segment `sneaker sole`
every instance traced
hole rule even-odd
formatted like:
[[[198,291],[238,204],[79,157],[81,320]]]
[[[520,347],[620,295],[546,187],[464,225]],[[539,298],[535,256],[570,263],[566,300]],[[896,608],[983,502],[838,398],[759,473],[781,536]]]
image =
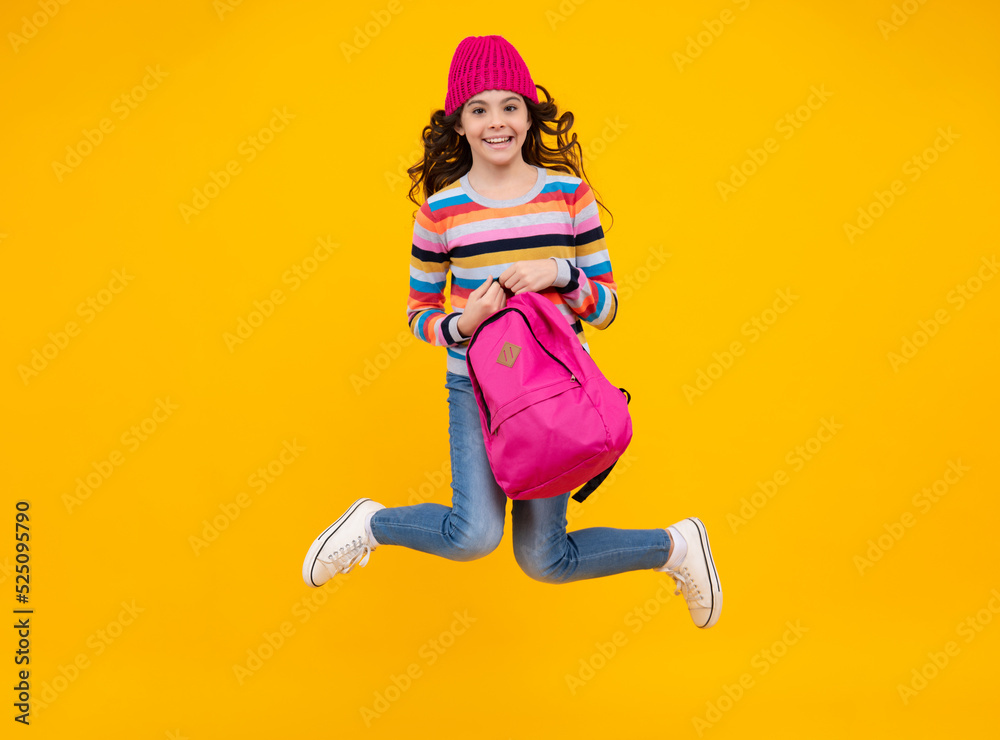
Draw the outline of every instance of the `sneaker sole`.
[[[698,530],[709,578],[709,584],[712,590],[712,602],[708,621],[700,628],[707,628],[713,626],[718,621],[721,611],[723,600],[721,585],[716,567],[712,555],[706,528],[702,521],[695,517],[689,517],[688,521],[692,522]]]
[[[319,554],[327,542],[354,513],[361,505],[371,500],[367,498],[362,498],[355,501],[343,515],[319,535],[313,543],[308,551],[303,564],[303,579],[310,587],[319,587],[323,584],[316,584],[312,576],[313,570]]]

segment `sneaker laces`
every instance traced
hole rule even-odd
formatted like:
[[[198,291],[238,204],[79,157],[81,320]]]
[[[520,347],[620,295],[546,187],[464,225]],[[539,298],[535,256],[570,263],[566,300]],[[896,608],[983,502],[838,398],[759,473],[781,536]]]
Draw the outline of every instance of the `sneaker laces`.
[[[348,573],[357,565],[364,567],[369,560],[370,554],[373,549],[365,538],[358,537],[331,554],[329,558],[318,557],[317,561],[327,566],[333,566],[334,573]]]
[[[674,579],[677,590],[674,591],[675,595],[683,595],[688,604],[701,604],[701,592],[687,567],[682,565],[677,569],[665,569],[664,571]]]

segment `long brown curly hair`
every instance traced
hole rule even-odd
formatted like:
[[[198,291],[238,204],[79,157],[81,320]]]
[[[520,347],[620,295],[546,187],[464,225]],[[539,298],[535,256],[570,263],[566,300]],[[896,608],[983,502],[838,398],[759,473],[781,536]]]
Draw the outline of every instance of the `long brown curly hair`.
[[[421,137],[424,147],[424,158],[407,170],[412,183],[407,197],[420,208],[421,204],[414,195],[421,190],[425,200],[443,188],[459,179],[470,170],[473,162],[470,146],[465,136],[460,136],[453,128],[461,121],[462,105],[448,116],[443,109],[433,111],[429,125],[423,128]],[[555,101],[544,87],[535,85],[544,95],[537,104],[523,96],[532,125],[521,150],[524,161],[531,165],[549,168],[589,181],[582,165],[582,150],[576,132],[569,136],[574,120],[574,114],[567,110],[560,115]],[[547,146],[542,134],[555,138],[555,147]],[[612,214],[597,197],[595,188],[595,199],[599,207]]]

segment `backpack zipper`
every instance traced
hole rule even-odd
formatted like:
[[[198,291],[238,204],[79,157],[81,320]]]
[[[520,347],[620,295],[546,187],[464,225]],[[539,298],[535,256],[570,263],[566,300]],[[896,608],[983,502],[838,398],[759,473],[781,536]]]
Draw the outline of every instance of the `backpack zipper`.
[[[527,327],[538,345],[554,360],[564,368],[573,380],[577,380],[574,375],[567,365],[552,354],[538,339],[531,326],[525,314],[519,309],[515,307],[501,309],[479,325],[469,341],[469,351],[480,331],[487,325],[497,319],[507,312],[513,311],[521,315]]]
[[[533,330],[525,314],[519,309],[515,307],[509,307],[496,312],[479,325],[469,341],[469,346],[467,353],[471,350],[473,344],[478,335],[483,328],[506,313],[512,311],[516,312],[521,316],[535,341],[541,349],[566,370],[572,380],[579,383],[575,376],[566,364],[553,355],[539,340]],[[491,414],[487,404],[486,413],[487,429],[491,424]]]

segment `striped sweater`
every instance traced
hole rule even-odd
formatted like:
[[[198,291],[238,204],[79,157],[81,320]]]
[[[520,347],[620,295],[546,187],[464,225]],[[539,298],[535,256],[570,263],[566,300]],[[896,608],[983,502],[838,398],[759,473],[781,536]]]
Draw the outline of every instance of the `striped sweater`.
[[[429,197],[418,210],[414,224],[407,309],[409,327],[416,337],[447,350],[447,370],[467,377],[466,355],[469,337],[461,335],[456,325],[471,292],[490,277],[497,277],[516,261],[552,258],[556,260],[559,274],[551,287],[539,292],[553,301],[566,318],[589,353],[581,320],[601,330],[611,325],[617,314],[618,296],[594,194],[582,179],[538,166],[538,178],[531,190],[516,199],[496,200],[483,197],[469,186],[468,174]],[[446,311],[444,298],[447,275],[451,273],[450,299],[451,311]]]

